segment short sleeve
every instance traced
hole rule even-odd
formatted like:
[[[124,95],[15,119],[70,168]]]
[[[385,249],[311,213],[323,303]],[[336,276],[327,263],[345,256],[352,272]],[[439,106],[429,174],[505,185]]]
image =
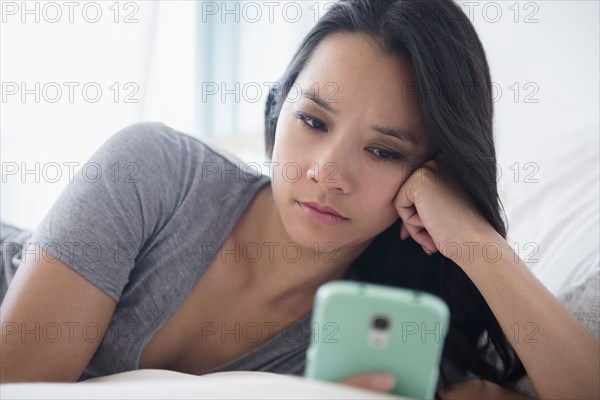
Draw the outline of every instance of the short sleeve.
[[[171,129],[160,123],[143,123],[130,126],[114,134],[79,168],[30,238],[28,245],[43,249],[75,270],[97,287],[118,302],[139,254],[150,237],[159,229],[176,205],[176,189],[178,178],[178,139]]]

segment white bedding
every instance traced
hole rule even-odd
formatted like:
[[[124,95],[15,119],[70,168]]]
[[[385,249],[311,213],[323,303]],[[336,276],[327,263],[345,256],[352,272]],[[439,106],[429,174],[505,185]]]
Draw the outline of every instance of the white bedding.
[[[399,397],[358,389],[344,385],[311,380],[291,375],[279,375],[274,373],[242,371],[217,373],[198,376],[163,370],[147,369],[126,372],[75,383],[50,383],[8,384],[0,385],[0,396],[1,400],[16,399],[177,399],[333,399],[403,399]]]
[[[600,274],[600,216],[599,209],[600,187],[600,126],[594,125],[585,129],[542,138],[538,134],[524,135],[520,143],[501,146],[498,152],[498,163],[501,169],[499,189],[509,222],[508,239],[521,258],[553,294],[557,296],[565,294],[585,281],[592,275]]]

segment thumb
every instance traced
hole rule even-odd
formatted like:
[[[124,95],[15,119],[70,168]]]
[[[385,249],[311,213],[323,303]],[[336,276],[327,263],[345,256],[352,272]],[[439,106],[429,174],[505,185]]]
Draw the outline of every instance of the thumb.
[[[396,384],[395,378],[391,374],[383,372],[377,372],[373,373],[366,373],[353,376],[339,382],[340,383],[359,388],[381,392],[389,392]]]

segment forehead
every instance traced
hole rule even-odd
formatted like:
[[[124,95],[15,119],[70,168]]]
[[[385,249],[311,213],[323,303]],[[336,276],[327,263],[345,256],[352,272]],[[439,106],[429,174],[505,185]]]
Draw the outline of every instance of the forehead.
[[[297,84],[304,90],[314,90],[318,88],[334,102],[344,106],[351,106],[352,101],[358,101],[367,112],[372,108],[378,109],[381,114],[397,113],[400,107],[412,113],[420,114],[416,88],[411,65],[407,58],[399,55],[386,54],[372,39],[364,35],[352,33],[335,33],[325,38],[316,48],[309,61],[296,80]]]

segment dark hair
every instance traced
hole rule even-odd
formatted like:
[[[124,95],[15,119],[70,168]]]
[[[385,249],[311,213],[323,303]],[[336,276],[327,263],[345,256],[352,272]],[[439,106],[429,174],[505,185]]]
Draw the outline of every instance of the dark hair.
[[[306,36],[278,84],[271,89],[265,110],[266,148],[268,157],[272,155],[277,122],[284,101],[290,89],[320,42],[333,32],[366,34],[380,44],[388,54],[397,54],[407,57],[412,63],[418,96],[427,130],[436,146],[444,154],[455,177],[470,196],[481,213],[502,237],[506,238],[506,229],[496,185],[496,160],[493,136],[493,108],[490,72],[483,47],[471,23],[458,5],[448,0],[431,1],[405,0],[340,0],[333,5]],[[525,374],[524,367],[479,290],[457,264],[437,253],[429,257],[411,238],[399,241],[399,220],[378,236],[349,269],[348,278],[357,280],[418,289],[438,295],[448,304],[451,314],[450,327],[443,353],[444,358],[451,361],[463,371],[469,371],[483,378],[507,387]],[[448,382],[443,368],[440,372],[443,384]],[[494,353],[498,360],[490,358]]]

